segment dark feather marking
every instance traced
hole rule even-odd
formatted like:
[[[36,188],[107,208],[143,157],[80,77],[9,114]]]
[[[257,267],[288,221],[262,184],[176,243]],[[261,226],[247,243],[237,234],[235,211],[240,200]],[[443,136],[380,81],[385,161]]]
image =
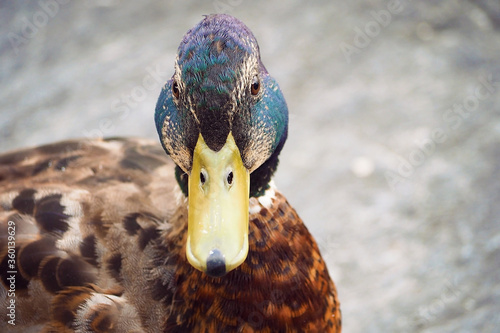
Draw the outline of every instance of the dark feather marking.
[[[88,283],[92,283],[95,282],[96,277],[90,265],[76,257],[72,257],[74,258],[65,259],[61,261],[57,268],[57,279],[59,283],[62,287],[73,286],[83,286]]]
[[[284,211],[282,206],[279,206],[278,211],[280,217],[284,217],[285,215],[285,211]]]
[[[44,197],[37,202],[35,208],[35,218],[38,224],[40,224],[45,231],[50,232],[63,233],[67,231],[69,226],[65,220],[70,216],[63,213],[65,207],[60,204],[62,195],[60,194],[47,195],[49,196]]]
[[[62,258],[56,257],[51,257],[44,261],[39,271],[39,275],[45,289],[50,292],[55,293],[62,289],[58,282],[56,277],[57,267]]]
[[[102,139],[102,141],[107,142],[117,141],[123,143],[123,144],[127,144],[129,140],[129,139],[125,137],[114,136],[110,136]]]
[[[139,229],[141,229],[140,225],[137,222],[137,218],[142,215],[141,214],[136,212],[137,213],[131,213],[124,217],[123,221],[123,225],[125,229],[129,235],[135,235]]]
[[[171,304],[173,296],[176,290],[175,283],[175,266],[158,266],[153,269],[156,279],[152,279],[150,285],[149,283],[152,298],[157,301],[162,300],[163,303],[167,305]]]
[[[128,183],[134,180],[129,176],[118,173],[117,174],[109,175],[103,175],[95,174],[91,176],[84,178],[77,183],[81,185],[88,187],[97,187],[103,185],[101,184],[109,183],[114,181],[118,181]]]
[[[54,167],[57,170],[63,171],[68,167],[69,163],[76,160],[82,156],[80,155],[72,155],[74,156],[69,156],[61,159],[58,161]]]
[[[44,258],[56,252],[55,245],[55,239],[51,237],[43,237],[43,238],[28,244],[20,250],[18,257],[18,262],[19,266],[23,272],[28,276],[26,277],[32,278],[36,276],[41,262]]]
[[[33,189],[26,189],[22,191],[21,191],[17,197],[13,200],[12,204],[13,208],[19,211],[20,213],[32,215],[33,213],[34,208],[35,204],[34,195],[37,191]]]
[[[140,232],[138,241],[140,249],[143,250],[149,242],[159,237],[160,233],[159,232],[156,228],[156,226],[151,226],[144,229]]]
[[[50,167],[51,167],[52,163],[52,161],[51,159],[47,159],[43,161],[36,164],[33,169],[32,174],[32,175],[36,175],[43,171],[44,171]]]
[[[132,236],[137,234],[139,230],[143,229],[139,223],[139,221],[147,221],[149,225],[151,222],[155,224],[159,224],[161,220],[156,216],[148,212],[144,211],[145,212],[136,212],[130,213],[123,218],[123,225],[128,234]]]
[[[172,300],[172,295],[171,291],[166,288],[161,279],[156,279],[150,284],[151,292],[152,299],[158,301],[163,300],[165,304],[171,304]]]
[[[91,218],[88,224],[88,225],[92,226],[93,229],[98,237],[99,238],[105,238],[109,229],[109,226],[104,223],[100,214],[94,214]]]
[[[97,261],[98,257],[96,251],[96,239],[95,235],[89,235],[82,240],[79,247],[81,255],[91,264],[95,266],[97,266],[98,265]]]
[[[121,253],[115,253],[107,260],[107,264],[106,266],[108,271],[114,279],[115,278],[118,282],[122,281],[122,279],[120,273],[122,265],[122,257]]]

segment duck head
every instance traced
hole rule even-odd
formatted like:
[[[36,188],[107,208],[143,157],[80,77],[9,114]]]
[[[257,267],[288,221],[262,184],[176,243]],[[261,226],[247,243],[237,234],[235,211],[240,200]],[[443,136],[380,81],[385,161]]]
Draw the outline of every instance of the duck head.
[[[177,165],[176,172],[177,180],[188,200],[188,232],[186,248],[187,259],[194,267],[212,276],[222,276],[242,264],[248,254],[249,197],[263,195],[277,166],[279,154],[287,137],[288,119],[288,109],[278,84],[268,73],[261,60],[257,42],[251,31],[240,21],[228,15],[210,15],[186,33],[179,47],[173,76],[163,87],[156,106],[155,119],[157,130],[163,147]]]

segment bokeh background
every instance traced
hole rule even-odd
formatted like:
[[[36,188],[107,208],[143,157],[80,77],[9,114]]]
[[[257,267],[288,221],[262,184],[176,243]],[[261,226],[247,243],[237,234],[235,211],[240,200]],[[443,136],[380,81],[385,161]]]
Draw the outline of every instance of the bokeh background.
[[[265,66],[280,84],[290,108],[290,135],[282,155],[276,181],[316,238],[339,290],[344,318],[344,332],[500,332],[500,5],[498,1],[401,1],[397,0],[343,1],[246,1],[239,0],[193,1],[56,0],[22,1],[2,1],[0,7],[0,152],[69,138],[107,136],[139,136],[157,139],[153,123],[154,108],[161,85],[171,76],[177,47],[184,33],[202,18],[202,14],[227,12],[243,20],[257,36]]]

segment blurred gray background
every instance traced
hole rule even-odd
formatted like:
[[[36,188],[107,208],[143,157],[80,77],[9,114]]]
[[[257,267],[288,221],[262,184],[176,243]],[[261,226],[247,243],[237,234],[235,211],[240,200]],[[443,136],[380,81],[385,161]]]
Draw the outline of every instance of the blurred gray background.
[[[111,0],[97,1],[43,0],[39,1],[0,1],[0,152],[69,138],[105,136],[139,136],[157,139],[153,123],[154,108],[161,85],[171,76],[177,47],[184,33],[202,18],[202,14],[227,12],[243,20],[257,36],[266,68],[279,81],[290,108],[290,135],[282,155],[276,182],[316,237],[339,291],[344,318],[344,332],[500,332],[500,308],[500,5],[498,1],[400,1],[396,0],[346,1],[247,1],[237,0],[197,1],[135,1]]]

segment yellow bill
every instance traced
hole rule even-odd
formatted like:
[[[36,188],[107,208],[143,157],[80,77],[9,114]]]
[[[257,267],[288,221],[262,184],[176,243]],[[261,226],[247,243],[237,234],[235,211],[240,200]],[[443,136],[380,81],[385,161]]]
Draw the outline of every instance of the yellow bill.
[[[249,194],[249,172],[244,166],[237,146],[230,132],[224,146],[217,152],[209,149],[200,133],[193,155],[193,163],[188,185],[188,198],[189,202],[188,215],[188,234],[186,252],[188,261],[196,268],[212,276],[222,276],[244,262],[248,252]]]

